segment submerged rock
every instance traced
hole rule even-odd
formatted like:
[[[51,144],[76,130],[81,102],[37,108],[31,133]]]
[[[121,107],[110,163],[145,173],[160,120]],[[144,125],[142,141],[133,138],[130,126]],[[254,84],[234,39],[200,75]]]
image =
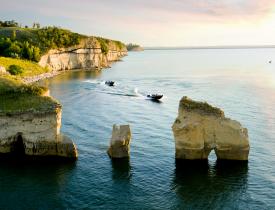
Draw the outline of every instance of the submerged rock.
[[[113,127],[112,136],[110,142],[110,146],[107,152],[111,158],[120,158],[129,157],[130,155],[130,148],[131,134],[130,125],[118,125],[114,124]]]
[[[223,111],[204,102],[200,102],[194,101],[184,96],[180,101],[179,105],[178,116],[173,124],[172,129],[174,134],[176,151],[176,159],[188,159],[192,160],[197,159],[206,159],[213,148],[218,159],[231,160],[248,160],[249,150],[250,149],[247,129],[242,127],[240,123],[225,117]]]

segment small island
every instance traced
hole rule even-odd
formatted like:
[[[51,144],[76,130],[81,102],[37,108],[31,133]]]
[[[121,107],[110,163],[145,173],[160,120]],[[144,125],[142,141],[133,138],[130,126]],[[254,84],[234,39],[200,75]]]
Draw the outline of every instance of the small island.
[[[127,46],[127,50],[130,51],[144,51],[144,50],[140,45],[136,44],[129,43]]]

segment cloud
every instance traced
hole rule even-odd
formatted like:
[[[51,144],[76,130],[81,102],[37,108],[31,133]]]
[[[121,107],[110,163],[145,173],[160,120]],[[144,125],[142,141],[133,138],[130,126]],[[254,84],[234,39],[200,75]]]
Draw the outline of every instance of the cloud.
[[[38,21],[43,25],[56,25],[68,28],[80,33],[104,36],[122,40],[128,42],[133,41],[160,45],[160,43],[170,41],[174,43],[197,43],[197,39],[217,40],[229,34],[237,34],[240,32],[246,35],[245,31],[251,30],[254,32],[259,30],[259,26],[267,20],[274,11],[275,4],[275,0],[77,0],[23,0],[2,0],[0,10],[0,19],[14,19],[25,24],[31,24],[31,21]]]
[[[194,14],[213,16],[226,16],[245,15],[264,15],[267,13],[269,13],[274,5],[274,1],[266,0],[195,0],[197,1],[191,0],[170,0],[168,5],[163,0],[161,5],[162,9],[179,12]],[[159,0],[154,2],[160,2]]]
[[[270,14],[275,5],[274,0],[168,0],[82,0],[77,1],[73,0],[49,0],[45,1],[29,0],[10,0],[1,3],[0,13],[8,8],[12,8],[12,10],[17,12],[24,11],[35,12],[43,16],[68,18],[73,20],[86,21],[90,21],[95,24],[99,23],[127,25],[141,25],[167,24],[187,22],[224,22],[245,21],[250,22],[259,21]]]

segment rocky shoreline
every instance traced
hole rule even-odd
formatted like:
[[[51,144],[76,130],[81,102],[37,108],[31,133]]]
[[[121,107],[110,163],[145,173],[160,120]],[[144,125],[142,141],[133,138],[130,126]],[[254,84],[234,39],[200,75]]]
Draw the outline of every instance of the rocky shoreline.
[[[127,49],[125,48],[119,49],[114,43],[110,42],[109,46],[109,50],[105,55],[101,50],[99,44],[94,38],[89,38],[85,40],[79,45],[66,49],[55,50],[51,50],[46,54],[42,56],[39,62],[39,66],[50,68],[51,72],[44,73],[42,74],[29,77],[23,77],[22,81],[27,84],[33,83],[38,81],[56,76],[69,70],[83,69],[88,70],[98,71],[104,68],[110,68],[110,64],[121,60],[121,58],[127,55]]]
[[[25,84],[29,84],[40,81],[41,80],[42,80],[46,79],[51,78],[60,74],[64,72],[65,71],[51,71],[53,72],[49,72],[34,76],[30,77],[26,77],[22,78],[22,80]]]

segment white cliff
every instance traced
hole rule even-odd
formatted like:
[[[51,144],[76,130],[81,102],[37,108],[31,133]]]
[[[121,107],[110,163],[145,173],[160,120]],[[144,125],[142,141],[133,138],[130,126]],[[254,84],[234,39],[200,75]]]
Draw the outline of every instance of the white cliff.
[[[15,153],[19,148],[15,148],[21,144],[21,150],[24,150],[22,154],[29,156],[56,156],[77,159],[77,151],[76,146],[71,139],[65,136],[60,133],[61,121],[61,107],[56,107],[56,109],[44,113],[40,112],[28,112],[8,114],[0,114],[0,153],[2,154]]]
[[[112,62],[120,60],[121,57],[127,55],[127,49],[123,46],[119,46],[114,42],[110,40],[108,44],[108,52],[102,52],[101,45],[99,41],[94,37],[89,37],[91,38],[86,38],[81,41],[79,45],[73,46],[72,47],[55,50],[51,50],[46,54],[42,56],[39,62],[40,66],[49,68],[53,71],[65,70],[76,69],[99,69],[104,67],[108,67]]]
[[[248,160],[249,150],[250,149],[247,129],[242,127],[240,123],[225,117],[223,111],[206,103],[194,101],[184,96],[180,101],[179,106],[178,115],[172,127],[175,140],[176,158],[181,159],[207,159],[211,150],[214,149],[218,159],[231,160]]]

